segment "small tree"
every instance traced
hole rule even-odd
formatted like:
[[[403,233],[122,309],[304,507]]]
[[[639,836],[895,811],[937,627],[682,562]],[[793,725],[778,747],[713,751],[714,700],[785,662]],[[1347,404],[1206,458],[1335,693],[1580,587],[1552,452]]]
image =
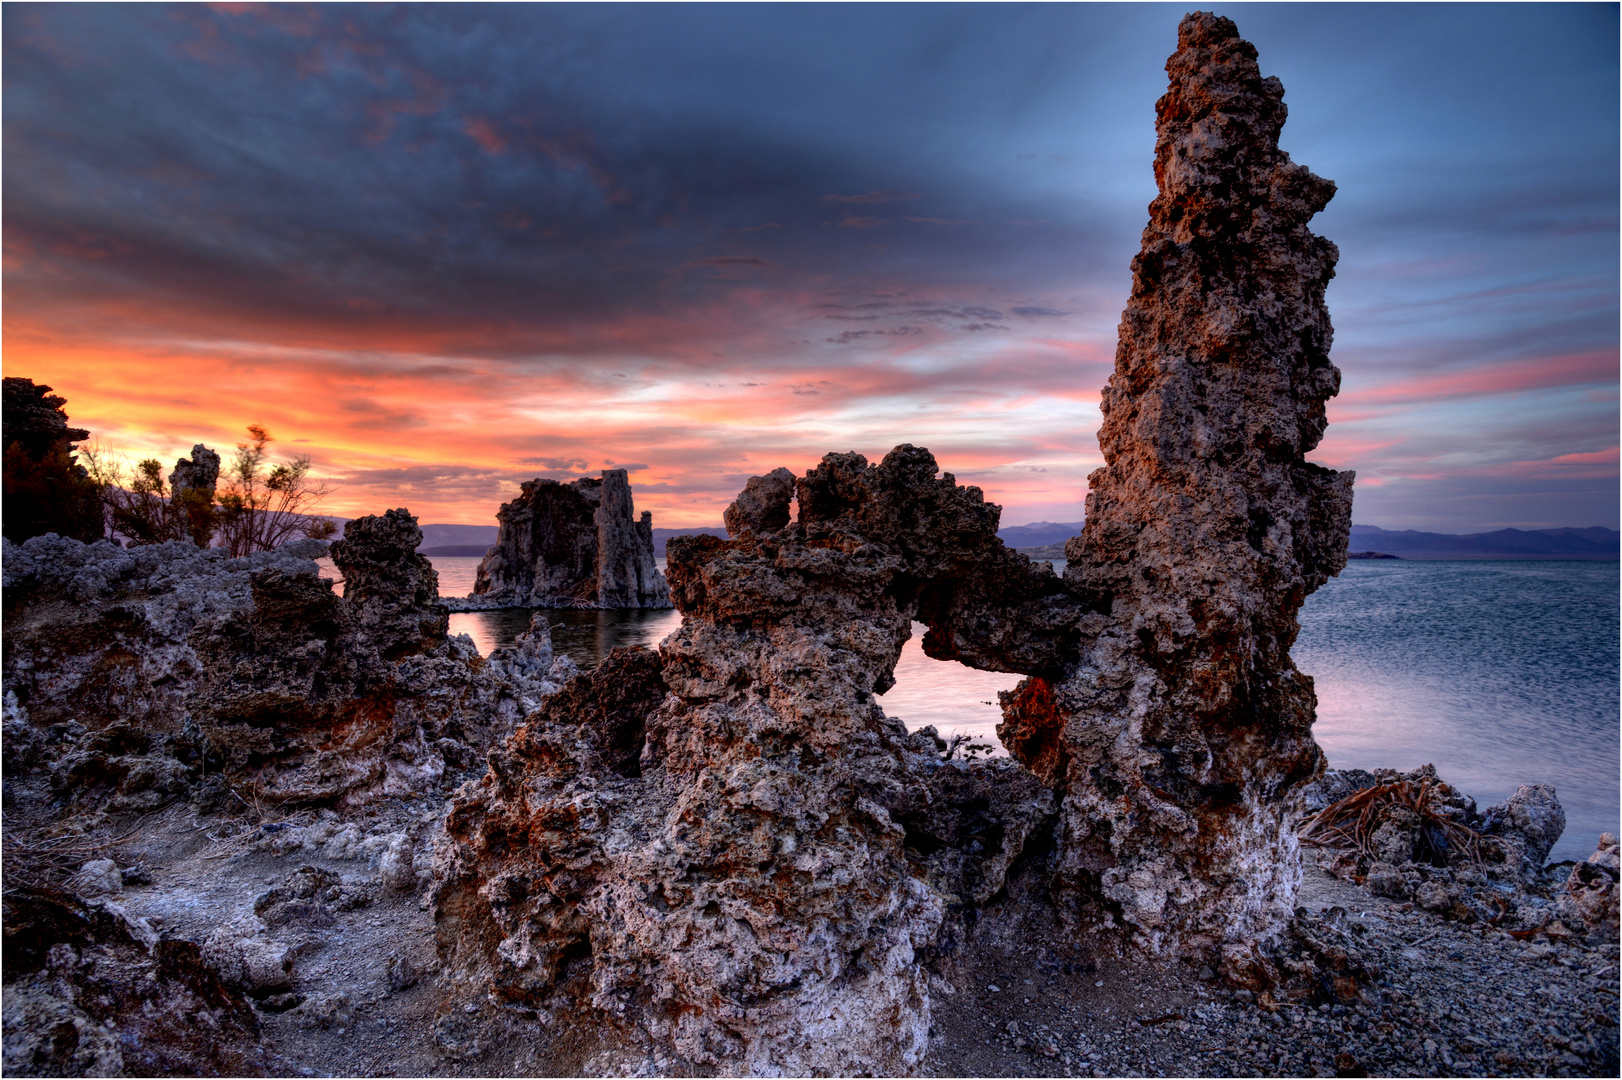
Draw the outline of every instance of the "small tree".
[[[161,463],[154,459],[145,459],[132,469],[126,462],[100,446],[84,448],[81,452],[90,476],[100,490],[101,499],[107,510],[108,524],[112,533],[126,537],[137,544],[156,543],[179,538],[187,534],[175,530]]]
[[[162,463],[155,459],[144,459],[131,469],[125,460],[99,446],[81,450],[91,477],[100,490],[111,533],[127,538],[137,545],[189,539],[200,547],[208,547],[215,528],[214,485],[218,470],[218,455],[200,444],[193,449],[193,456],[176,462],[173,491],[164,479]]]
[[[327,519],[311,516],[310,510],[330,492],[323,482],[308,477],[311,462],[308,456],[296,457],[277,465],[270,465],[265,447],[274,439],[261,425],[248,425],[249,441],[236,445],[237,452],[225,477],[226,488],[219,496],[218,535],[233,556],[245,556],[253,552],[272,549],[299,535],[323,539],[337,531]]]

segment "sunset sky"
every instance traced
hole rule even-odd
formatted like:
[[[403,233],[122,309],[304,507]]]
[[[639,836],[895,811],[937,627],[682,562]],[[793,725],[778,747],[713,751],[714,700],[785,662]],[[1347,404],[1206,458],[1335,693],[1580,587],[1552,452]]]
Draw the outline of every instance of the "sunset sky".
[[[826,452],[919,444],[1005,509],[1003,524],[1079,520],[1118,323],[1152,188],[1153,119],[1184,5],[484,6],[37,5],[4,5],[4,372],[53,385],[73,420],[113,450],[171,461],[198,441],[226,450],[257,422],[332,483],[327,511],[350,516],[406,505],[425,522],[487,523],[523,479],[631,468],[636,501],[662,526],[712,525],[747,477],[783,464],[802,472]],[[1316,461],[1357,471],[1357,523],[1450,532],[1618,524],[1618,8],[1614,5],[1268,5],[1220,4],[1286,87],[1285,149],[1340,189],[1314,226],[1342,251],[1329,300],[1344,383]]]

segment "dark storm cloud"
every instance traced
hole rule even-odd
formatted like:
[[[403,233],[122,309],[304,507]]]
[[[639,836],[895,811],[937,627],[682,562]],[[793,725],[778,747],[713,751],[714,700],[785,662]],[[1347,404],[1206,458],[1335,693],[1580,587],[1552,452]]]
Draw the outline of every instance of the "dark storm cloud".
[[[812,207],[928,201],[917,191],[883,188],[839,195],[843,178],[871,169],[856,146],[830,156],[789,144],[764,125],[726,125],[705,106],[672,117],[629,69],[649,43],[635,34],[617,41],[618,17],[584,8],[445,6],[215,9],[201,6],[6,9],[6,202],[7,244],[29,271],[8,276],[9,298],[23,311],[113,303],[174,308],[196,323],[258,324],[259,332],[446,332],[462,350],[521,354],[570,325],[576,347],[589,348],[596,325],[634,309],[640,316],[724,299],[726,277],[673,285],[666,275],[687,265],[757,269],[780,264],[792,275],[824,275],[853,252],[838,236],[804,232],[820,222]],[[750,229],[756,249],[692,257],[692,248]],[[837,223],[852,232],[883,225],[879,219],[854,213]],[[1017,246],[1004,245],[1004,273],[1017,273]],[[942,203],[965,196],[948,173]]]

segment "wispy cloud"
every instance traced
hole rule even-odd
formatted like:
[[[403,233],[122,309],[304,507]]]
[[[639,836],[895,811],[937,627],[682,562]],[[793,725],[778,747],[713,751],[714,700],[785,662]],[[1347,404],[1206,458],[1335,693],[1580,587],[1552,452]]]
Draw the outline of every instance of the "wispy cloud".
[[[875,190],[861,195],[842,195],[832,194],[822,196],[818,201],[825,205],[854,204],[873,204],[915,200],[919,197],[916,193],[891,190]]]

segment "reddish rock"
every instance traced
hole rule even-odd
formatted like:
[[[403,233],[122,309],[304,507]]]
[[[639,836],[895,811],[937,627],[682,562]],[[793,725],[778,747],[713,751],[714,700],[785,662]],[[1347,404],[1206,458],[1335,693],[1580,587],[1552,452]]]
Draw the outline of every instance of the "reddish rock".
[[[1345,566],[1353,477],[1305,461],[1325,431],[1325,401],[1339,390],[1339,371],[1329,362],[1331,328],[1323,297],[1338,253],[1306,224],[1331,198],[1335,186],[1292,162],[1277,144],[1286,113],[1280,81],[1260,76],[1254,49],[1226,18],[1198,12],[1183,19],[1168,92],[1157,104],[1156,178],[1159,188],[1133,269],[1132,297],[1123,316],[1115,372],[1103,393],[1099,442],[1107,464],[1092,475],[1084,532],[1067,543],[1066,585],[1079,594],[1109,598],[1108,616],[1053,691],[1066,720],[1059,878],[1072,903],[1100,900],[1150,949],[1245,950],[1276,931],[1291,910],[1300,873],[1289,790],[1321,772],[1323,758],[1311,735],[1315,701],[1311,680],[1297,671],[1289,655],[1304,597]],[[1025,721],[1013,715],[1005,739],[1022,742]]]

